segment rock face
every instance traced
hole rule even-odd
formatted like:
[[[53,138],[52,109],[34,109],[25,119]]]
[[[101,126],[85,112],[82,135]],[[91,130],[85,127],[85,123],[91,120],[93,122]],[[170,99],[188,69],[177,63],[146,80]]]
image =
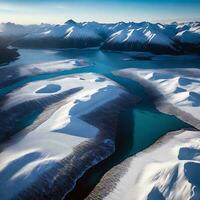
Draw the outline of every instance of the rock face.
[[[0,25],[0,38],[7,39],[5,38],[10,38],[13,46],[24,47],[55,48],[81,48],[96,47],[107,50],[128,51],[149,51],[158,54],[170,54],[193,53],[200,53],[200,22],[180,23],[175,23],[164,25],[158,23],[154,24],[147,22],[136,23],[132,22],[127,23],[121,22],[114,24],[102,24],[95,22],[77,23],[73,20],[69,20],[62,25],[50,25],[46,24],[23,26],[9,23]]]
[[[9,41],[5,40],[1,40],[0,38],[0,64],[5,63],[7,63],[16,59],[19,55],[19,54],[16,49],[11,49],[7,48],[8,44]]]
[[[34,111],[39,113],[33,124],[11,138],[9,143],[1,146],[0,160],[1,164],[0,169],[0,182],[5,183],[0,185],[0,195],[2,200],[13,199],[61,199],[72,190],[78,178],[82,176],[85,171],[94,165],[106,158],[113,153],[115,141],[115,133],[117,126],[118,115],[121,110],[125,109],[134,104],[135,98],[114,82],[102,76],[90,73],[86,74],[79,74],[72,76],[68,76],[30,83],[23,87],[9,94],[1,107],[1,113],[4,113],[11,126],[17,120],[26,116],[30,116]],[[7,131],[6,122],[4,119],[4,127]]]
[[[19,54],[16,49],[10,49],[2,47],[0,47],[0,64],[7,63],[11,62],[12,61],[16,60],[19,55]]]

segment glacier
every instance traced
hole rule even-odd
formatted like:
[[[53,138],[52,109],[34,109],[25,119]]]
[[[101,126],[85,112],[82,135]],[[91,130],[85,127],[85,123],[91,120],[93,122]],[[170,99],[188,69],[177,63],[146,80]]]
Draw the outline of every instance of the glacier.
[[[117,122],[117,117],[120,111],[134,104],[135,98],[114,82],[103,76],[92,73],[84,73],[56,78],[29,83],[17,90],[7,95],[6,100],[1,108],[1,112],[6,112],[12,116],[9,123],[10,125],[17,120],[15,119],[39,109],[42,110],[34,123],[24,129],[10,138],[9,142],[1,144],[0,161],[1,161],[0,172],[0,195],[2,200],[7,199],[61,199],[72,190],[75,185],[77,179],[81,177],[86,170],[104,159],[113,153],[115,148],[115,134]],[[52,90],[47,87],[52,85],[57,86],[56,90]],[[20,112],[20,116],[16,113]]]
[[[200,191],[199,186],[200,154],[200,147],[199,143],[200,133],[200,95],[200,79],[200,70],[197,68],[150,69],[129,68],[112,72],[117,76],[125,77],[138,82],[145,88],[148,93],[154,100],[156,106],[160,111],[177,117],[193,126],[193,128],[180,130],[168,133],[162,137],[155,143],[146,149],[130,157],[107,172],[95,188],[86,199],[89,200],[115,200],[122,199],[129,200],[133,199],[142,200],[157,200],[190,199],[195,200],[199,199]]]

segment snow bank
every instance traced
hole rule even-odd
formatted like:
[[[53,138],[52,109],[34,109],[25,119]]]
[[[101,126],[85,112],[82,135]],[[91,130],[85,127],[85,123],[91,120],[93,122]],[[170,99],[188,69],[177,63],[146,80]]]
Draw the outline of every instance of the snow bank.
[[[36,75],[57,73],[65,72],[69,70],[83,68],[92,66],[92,64],[82,59],[63,59],[63,60],[44,62],[36,64],[28,64],[24,65],[22,64],[18,65],[17,63],[13,65],[11,65],[12,69],[11,71],[10,67],[6,67],[1,70],[0,79],[0,88],[4,88],[18,82],[27,77],[28,77]]]
[[[86,199],[89,200],[116,200],[120,199],[129,200],[133,199],[142,200],[161,200],[188,199],[197,200],[200,196],[200,174],[200,130],[182,130],[169,133],[163,137],[150,147],[143,151],[129,158],[113,168],[103,176],[100,182]],[[113,72],[117,75],[129,78],[140,82],[155,99],[157,104],[162,111],[164,106],[170,104],[172,108],[167,110],[165,106],[165,111],[183,119],[187,122],[199,128],[200,110],[200,99],[199,95],[200,91],[200,69],[182,69],[149,70],[143,69],[126,69]],[[191,120],[192,116],[197,121]]]
[[[122,70],[115,72],[116,75],[123,76],[138,81],[145,87],[149,90],[150,95],[152,95],[156,98],[156,104],[160,110],[175,115],[188,123],[191,123],[194,127],[200,128],[200,78],[199,80],[200,74],[200,69],[167,69],[163,70],[153,69],[148,70],[138,69],[134,69],[128,69]]]
[[[90,66],[90,64],[83,60],[79,59],[66,59],[64,60],[47,62],[38,64],[34,64],[28,65],[24,67],[19,68],[19,72],[20,76],[34,75],[39,74],[57,72],[62,71],[69,70],[77,68],[85,67]]]
[[[91,73],[87,74],[75,75],[52,79],[33,82],[29,83],[23,87],[7,95],[7,99],[2,108],[3,110],[7,110],[15,106],[32,100],[36,100],[42,98],[58,94],[60,94],[68,90],[81,87],[83,89],[77,94],[77,98],[78,100],[81,95],[83,95],[85,99],[85,101],[89,100],[91,96],[100,90],[109,86],[109,85],[114,87],[115,83],[107,79],[103,78],[104,81],[100,82],[98,82],[99,78],[102,76],[94,75]],[[41,92],[41,90],[43,90],[51,84],[53,84],[59,87],[59,90],[58,90],[54,92]],[[116,87],[112,88],[117,91],[116,95],[114,95],[109,97],[110,99],[115,98],[117,94],[118,96],[120,92],[120,90]],[[100,93],[104,99],[104,91],[100,92]],[[95,107],[90,108],[94,110]],[[103,103],[101,100],[99,103]],[[105,98],[104,101],[106,100]]]
[[[113,171],[120,167],[118,165],[112,169],[105,175],[100,183],[87,199],[88,200],[94,199],[115,200],[121,199],[128,200],[134,199],[141,200],[150,199],[148,200],[181,199],[199,199],[200,190],[199,186],[200,154],[200,131],[193,131],[185,130],[183,131],[173,132],[166,135],[156,143],[144,151],[128,159],[120,164],[122,168],[127,168],[125,174],[120,179],[115,187],[108,195],[103,194],[97,189],[101,187],[103,188],[110,184],[113,180],[117,181],[112,175]]]

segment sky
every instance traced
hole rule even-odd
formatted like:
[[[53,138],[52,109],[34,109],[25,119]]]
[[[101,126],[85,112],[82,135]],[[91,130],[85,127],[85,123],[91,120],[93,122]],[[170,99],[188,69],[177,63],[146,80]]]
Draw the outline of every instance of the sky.
[[[166,23],[174,21],[200,21],[200,0],[0,0],[0,22],[11,22],[21,24],[38,24],[42,23],[61,24],[70,19],[80,22],[87,21],[96,21],[106,23],[124,21],[145,21]]]

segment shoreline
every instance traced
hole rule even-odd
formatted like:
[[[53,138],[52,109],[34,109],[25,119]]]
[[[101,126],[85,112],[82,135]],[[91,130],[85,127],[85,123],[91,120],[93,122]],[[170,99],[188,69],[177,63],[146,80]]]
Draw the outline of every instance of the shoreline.
[[[140,157],[140,155],[144,155],[146,153],[151,153],[151,152],[174,139],[175,136],[180,135],[185,131],[198,131],[197,129],[193,128],[185,128],[176,131],[172,131],[167,133],[163,136],[161,137],[154,143],[147,148],[126,159],[119,164],[115,166],[104,175],[100,181],[95,187],[93,191],[84,199],[87,200],[102,200],[115,190],[121,178],[128,172],[129,168],[131,165],[131,161],[135,158]]]
[[[44,111],[39,116],[34,123],[23,130],[10,139],[7,144],[1,146],[2,148],[2,158],[11,145],[14,145],[15,143],[26,144],[28,145],[28,150],[35,152],[45,152],[45,150],[37,150],[37,148],[40,148],[40,144],[35,146],[36,150],[33,149],[35,145],[27,144],[27,135],[33,138],[32,132],[42,126],[43,123],[47,121],[50,117],[52,115],[64,105],[69,104],[69,107],[75,100],[75,106],[78,100],[84,105],[84,98],[88,97],[87,93],[94,96],[90,102],[90,98],[85,102],[87,102],[86,110],[82,109],[80,113],[76,110],[70,113],[71,115],[89,125],[98,128],[99,132],[95,137],[85,140],[73,147],[72,152],[61,159],[56,157],[56,160],[46,168],[46,171],[38,172],[36,178],[32,181],[28,180],[26,186],[20,186],[19,190],[14,197],[16,198],[33,199],[45,199],[60,198],[64,199],[67,194],[74,188],[78,179],[90,168],[105,159],[113,153],[115,149],[115,133],[117,126],[117,121],[119,113],[131,106],[135,105],[138,100],[135,96],[129,93],[125,89],[108,78],[103,78],[106,79],[107,83],[99,83],[97,90],[89,92],[88,89],[93,89],[88,85],[87,87],[87,81],[85,86],[86,93],[82,92],[81,91],[78,97],[80,87],[77,92],[72,90],[67,98],[60,93],[61,98],[57,98],[57,96],[53,95],[47,98],[43,97],[45,105],[41,105],[40,104],[39,99],[31,100],[43,107],[44,106]],[[88,106],[98,100],[98,98],[96,99],[94,94],[98,94],[101,102],[97,103],[92,110]],[[49,106],[47,101],[50,97],[55,98],[55,101]],[[95,75],[91,77],[91,81],[95,81],[102,75]],[[116,93],[111,99],[109,90]],[[14,104],[13,109],[20,107],[21,104],[17,105]],[[82,130],[83,138],[86,133],[84,133],[87,130]],[[22,149],[19,144],[16,148],[19,146],[19,153]],[[67,94],[70,92],[66,89]],[[73,96],[74,92],[78,93]],[[30,105],[25,102],[26,106]],[[103,92],[103,96],[101,96],[101,92]],[[42,128],[38,130],[44,131]],[[51,159],[51,151],[49,155]],[[84,76],[82,73],[80,77]],[[38,138],[39,136],[35,133]],[[85,76],[87,79],[87,74]],[[89,76],[88,81],[90,81]]]
[[[38,200],[59,198],[64,199],[68,199],[67,195],[71,191],[76,187],[76,182],[84,175],[86,171],[103,161],[110,156],[111,156],[114,151],[114,143],[115,137],[114,133],[115,127],[117,122],[114,122],[117,118],[119,110],[123,110],[130,104],[136,104],[131,97],[126,95],[122,94],[122,97],[116,100],[114,100],[103,105],[85,116],[80,117],[85,120],[91,120],[92,124],[97,126],[99,129],[98,123],[102,125],[103,119],[100,119],[95,122],[94,120],[94,116],[97,116],[101,111],[104,107],[107,113],[103,112],[107,118],[111,114],[112,117],[109,119],[113,122],[107,126],[111,126],[112,131],[105,133],[105,127],[100,127],[100,132],[94,140],[93,139],[82,143],[75,147],[72,153],[68,156],[62,160],[57,163],[59,169],[53,168],[43,174],[40,178],[38,179],[42,181],[37,181],[29,187],[18,194],[17,197],[18,198],[32,199],[37,198]],[[47,180],[51,180],[54,179],[53,187],[51,184],[51,189],[49,188]],[[55,178],[57,179],[53,178],[55,174],[55,171],[59,171]],[[44,194],[43,188],[48,188]],[[104,138],[109,138],[107,137],[111,137],[110,139],[106,139],[106,143]],[[121,102],[123,106],[118,107]],[[113,109],[115,110],[115,114],[113,113]],[[76,179],[71,177],[76,176]],[[108,106],[109,110],[105,108]],[[84,151],[85,156],[82,155]],[[126,103],[123,103],[125,99]],[[72,167],[72,165],[77,167]],[[114,108],[110,108],[111,107],[116,107]],[[75,164],[72,163],[75,162]]]
[[[141,78],[137,75],[129,74],[125,71],[126,72],[120,71],[114,71],[113,74],[117,76],[124,77],[134,81],[136,81],[143,86],[145,90],[150,97],[154,103],[156,107],[160,112],[175,116],[186,123],[190,124],[195,127],[195,128],[200,130],[200,120],[199,120],[191,115],[189,112],[186,112],[173,105],[166,100],[164,95],[157,89],[156,85],[155,85],[149,81]]]
[[[130,164],[133,159],[141,156],[147,153],[151,154],[155,150],[165,144],[173,140],[175,136],[180,135],[186,131],[200,131],[200,120],[192,116],[191,114],[181,110],[166,101],[165,101],[164,97],[155,86],[155,85],[143,79],[136,75],[132,74],[128,74],[128,72],[121,72],[116,71],[112,74],[134,80],[140,83],[148,94],[153,100],[157,109],[161,112],[166,114],[173,115],[185,122],[192,125],[195,128],[186,128],[175,131],[169,132],[160,138],[153,144],[147,148],[132,156],[128,158],[119,164],[115,166],[104,175],[100,181],[93,190],[88,196],[85,200],[102,200],[110,194],[116,189],[115,193],[113,193],[113,196],[118,194],[119,190],[117,191],[116,187],[119,183],[121,178],[128,172]],[[118,186],[122,189],[122,186]],[[107,191],[107,187],[109,188]]]
[[[18,59],[19,59],[20,55],[17,50],[16,48],[11,49],[9,48],[1,48],[0,46],[0,67],[8,64],[11,62],[13,62]]]

